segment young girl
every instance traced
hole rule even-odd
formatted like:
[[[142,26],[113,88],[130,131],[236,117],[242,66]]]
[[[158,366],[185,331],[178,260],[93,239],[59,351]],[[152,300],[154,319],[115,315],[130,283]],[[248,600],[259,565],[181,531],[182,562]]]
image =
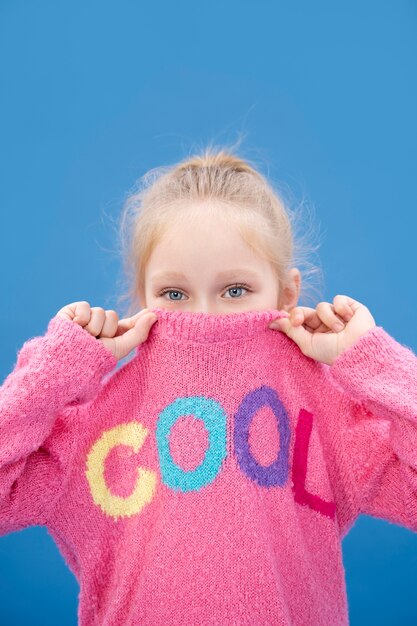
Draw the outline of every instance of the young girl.
[[[366,306],[345,294],[311,308],[297,305],[302,275],[292,264],[293,240],[290,222],[283,203],[261,174],[232,153],[209,151],[169,168],[131,201],[140,207],[132,234],[133,304],[142,310],[120,321],[116,313],[81,301],[64,306],[49,323],[45,336],[29,339],[20,350],[15,368],[0,388],[0,534],[35,525],[46,525],[80,585],[78,618],[81,626],[250,625],[334,626],[349,624],[341,542],[361,512],[417,530],[417,357],[378,326]],[[111,374],[118,362],[133,350],[133,358]]]

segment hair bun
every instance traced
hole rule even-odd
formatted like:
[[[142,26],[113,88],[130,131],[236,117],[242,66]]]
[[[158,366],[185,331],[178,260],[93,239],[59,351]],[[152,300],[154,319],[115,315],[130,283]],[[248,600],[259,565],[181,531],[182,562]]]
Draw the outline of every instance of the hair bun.
[[[250,173],[259,176],[255,169],[246,161],[235,155],[224,150],[217,151],[207,148],[202,154],[201,156],[193,156],[181,162],[178,167],[179,170],[187,170],[207,168],[215,168],[224,169],[239,173]]]

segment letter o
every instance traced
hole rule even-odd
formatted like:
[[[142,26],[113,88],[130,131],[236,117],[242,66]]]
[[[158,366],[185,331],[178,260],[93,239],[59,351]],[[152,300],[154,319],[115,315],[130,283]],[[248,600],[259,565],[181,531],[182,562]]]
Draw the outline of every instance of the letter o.
[[[156,429],[156,438],[159,454],[162,482],[172,489],[185,492],[197,490],[214,480],[220,469],[222,462],[227,457],[226,430],[227,418],[220,404],[215,400],[201,396],[179,397],[170,404],[160,413]],[[209,435],[209,445],[202,463],[192,471],[185,471],[174,462],[169,447],[169,437],[171,429],[179,417],[191,414],[203,421]]]
[[[271,387],[264,385],[246,394],[236,413],[234,423],[234,432],[235,454],[240,467],[249,478],[266,487],[284,485],[288,478],[289,466],[289,453],[290,431],[288,415],[276,391]],[[250,452],[249,443],[249,429],[253,417],[260,408],[266,405],[270,406],[278,423],[280,442],[280,449],[276,460],[267,467],[260,465]]]

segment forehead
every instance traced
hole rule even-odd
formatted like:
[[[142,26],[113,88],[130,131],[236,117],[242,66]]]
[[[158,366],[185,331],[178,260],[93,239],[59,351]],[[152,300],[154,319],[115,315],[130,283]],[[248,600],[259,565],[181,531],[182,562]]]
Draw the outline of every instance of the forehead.
[[[237,276],[245,276],[253,278],[257,278],[259,276],[258,272],[257,272],[250,268],[240,267],[230,269],[226,270],[216,273],[216,278],[226,280],[235,278]],[[165,270],[167,271],[156,272],[151,276],[155,280],[177,280],[186,279],[187,277],[184,273],[173,270]]]
[[[257,250],[263,247],[259,244],[261,240],[258,221],[259,217],[249,209],[243,207],[231,206],[224,202],[211,200],[206,200],[200,203],[179,204],[169,211],[159,223],[159,235],[154,247],[163,242],[173,247],[177,245],[185,245],[192,248],[194,243],[203,253],[205,248],[212,247],[220,248],[233,246],[244,247],[248,245],[252,248],[255,241]]]
[[[234,211],[228,213],[229,207],[207,202],[198,204],[175,207],[177,212],[171,213],[165,223],[162,222],[158,237],[147,260],[146,271],[148,277],[154,277],[158,274],[159,278],[168,280],[182,279],[191,274],[216,276],[220,279],[236,278],[244,272],[248,279],[259,276],[260,265],[264,265],[265,261],[261,246],[257,245],[256,228],[250,228],[247,220],[243,220],[247,228],[241,229],[236,222]]]

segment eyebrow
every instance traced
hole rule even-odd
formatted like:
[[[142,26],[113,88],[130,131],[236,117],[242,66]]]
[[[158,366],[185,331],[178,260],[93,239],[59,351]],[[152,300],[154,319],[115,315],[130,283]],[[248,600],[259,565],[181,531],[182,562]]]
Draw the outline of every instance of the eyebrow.
[[[248,268],[239,268],[235,269],[229,270],[217,273],[217,279],[226,280],[231,279],[239,275],[244,275],[255,279],[259,277],[259,274],[255,271]],[[187,278],[183,273],[174,271],[165,271],[156,274],[152,276],[152,280],[182,280]]]

